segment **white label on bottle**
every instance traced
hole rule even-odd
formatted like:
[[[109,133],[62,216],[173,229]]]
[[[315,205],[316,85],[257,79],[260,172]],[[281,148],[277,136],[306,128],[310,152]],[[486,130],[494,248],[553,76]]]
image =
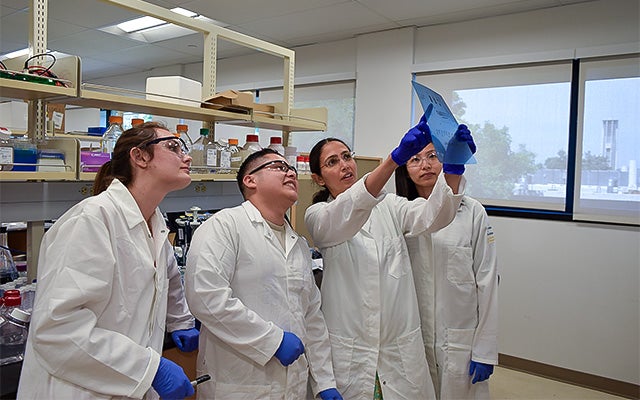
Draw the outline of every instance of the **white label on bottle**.
[[[227,151],[221,151],[220,156],[220,167],[223,168],[230,168],[231,164],[231,152]]]
[[[0,164],[4,165],[13,163],[13,153],[14,149],[11,147],[0,147]]]
[[[211,148],[206,150],[206,165],[211,167],[215,167],[217,163],[217,151],[215,148]]]

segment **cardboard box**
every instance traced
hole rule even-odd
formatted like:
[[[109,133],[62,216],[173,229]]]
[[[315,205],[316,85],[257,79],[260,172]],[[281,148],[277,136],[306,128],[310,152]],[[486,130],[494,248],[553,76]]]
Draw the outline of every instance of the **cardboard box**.
[[[253,109],[253,93],[242,92],[235,90],[225,90],[227,91],[220,92],[209,98],[204,100],[205,102],[214,104],[202,104],[203,107],[239,112],[246,111]]]
[[[56,133],[65,133],[65,111],[66,107],[65,104],[51,103],[47,103],[47,120],[52,121],[55,134]]]
[[[149,100],[159,101],[189,106],[198,107],[202,96],[202,83],[180,76],[165,76],[163,77],[148,77],[146,80],[146,99]]]
[[[271,114],[255,113],[255,115],[257,115],[262,116],[270,118],[274,118],[275,107],[274,106],[269,104],[265,104],[253,103],[253,107],[254,111],[259,111],[269,113]]]

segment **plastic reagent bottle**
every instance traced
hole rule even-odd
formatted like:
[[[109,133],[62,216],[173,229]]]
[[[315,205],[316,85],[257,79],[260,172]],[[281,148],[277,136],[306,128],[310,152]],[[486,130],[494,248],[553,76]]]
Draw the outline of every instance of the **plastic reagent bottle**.
[[[209,132],[208,128],[200,128],[200,135],[193,145],[193,148],[190,153],[192,157],[192,168],[201,169],[205,166],[204,151],[204,147],[205,143],[208,139]]]
[[[211,136],[212,135],[207,135],[204,145],[204,159],[206,167],[214,168],[219,166],[218,153],[219,150],[217,145]]]
[[[275,150],[273,151],[277,151],[280,155],[285,156],[285,149],[283,145],[282,144],[282,138],[277,136],[275,136],[270,138],[270,143],[268,147],[269,148]]]
[[[103,136],[102,141],[102,152],[112,154],[118,139],[123,132],[122,123],[123,119],[122,116],[117,116],[113,115],[109,117],[109,126]]]
[[[19,277],[19,274],[17,270],[11,253],[8,247],[7,229],[4,225],[0,229],[0,284],[2,284],[13,281]]]
[[[189,146],[189,149],[191,149],[193,145],[193,142],[191,138],[188,133],[188,125],[184,124],[177,124],[176,127],[176,132],[181,139]]]
[[[0,132],[0,171],[7,171],[12,170],[13,166],[14,152],[13,146],[11,143],[9,135],[2,132]]]
[[[19,308],[15,307],[7,314],[0,317],[0,365],[5,365],[17,362],[22,361],[24,357],[25,346],[28,334],[28,328],[30,320],[30,313]]]
[[[247,134],[245,144],[242,148],[241,152],[241,162],[244,162],[249,155],[253,153],[261,150],[262,148],[259,143],[259,139],[258,135],[252,134]]]
[[[240,151],[238,147],[238,139],[234,138],[229,138],[228,141],[229,145],[230,159],[230,164],[231,168],[238,169],[241,165],[243,160]]]

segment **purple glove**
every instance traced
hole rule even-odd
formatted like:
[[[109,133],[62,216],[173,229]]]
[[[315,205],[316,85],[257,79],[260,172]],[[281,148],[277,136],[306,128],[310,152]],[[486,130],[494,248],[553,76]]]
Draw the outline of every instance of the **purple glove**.
[[[184,352],[191,352],[198,349],[199,331],[195,328],[188,329],[178,330],[171,332],[172,338],[178,349]]]
[[[419,152],[428,144],[432,141],[430,129],[426,121],[425,115],[423,115],[418,124],[410,129],[403,137],[399,145],[391,152],[391,156],[394,162],[399,165],[404,165],[411,157]]]
[[[159,367],[152,382],[152,386],[162,399],[181,399],[192,396],[195,392],[193,387],[190,382],[189,378],[185,374],[182,368],[173,362],[161,356]]]
[[[298,359],[300,355],[304,353],[304,346],[300,339],[293,333],[285,331],[281,342],[277,350],[274,355],[280,361],[283,366],[287,366],[291,364]]]
[[[455,140],[467,143],[472,154],[475,154],[476,150],[476,146],[470,131],[466,125],[460,124],[457,130],[454,135]],[[443,171],[448,174],[462,175],[465,170],[464,164],[451,164],[443,163]]]
[[[493,372],[494,368],[493,365],[476,362],[472,360],[470,363],[469,375],[474,376],[472,380],[472,384],[483,381],[488,379]]]
[[[336,388],[330,388],[319,392],[319,395],[322,400],[343,400],[342,396],[340,394]]]

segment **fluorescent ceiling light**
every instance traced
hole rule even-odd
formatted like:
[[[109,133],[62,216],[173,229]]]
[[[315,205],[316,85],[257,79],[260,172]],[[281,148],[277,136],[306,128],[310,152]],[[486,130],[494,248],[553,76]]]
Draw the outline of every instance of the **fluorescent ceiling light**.
[[[0,55],[0,60],[5,60],[17,58],[21,57],[26,56],[29,54],[29,48],[25,48],[23,49],[18,50],[2,55]],[[57,58],[59,58],[64,55],[64,54],[57,51],[46,50],[45,54],[50,54]]]
[[[117,23],[117,27],[128,33],[136,32],[145,29],[152,27],[161,25],[166,23],[165,21],[150,16],[146,16],[131,20],[118,24]]]
[[[116,26],[125,32],[128,33],[138,32],[149,28],[156,27],[162,25],[167,25],[166,21],[153,17],[148,16],[144,16],[117,24]],[[194,12],[178,7],[177,7],[170,10],[178,14],[192,18],[198,17],[198,14]]]
[[[170,10],[172,11],[185,16],[188,17],[193,18],[198,16],[198,14],[194,12],[178,7],[174,8]]]

